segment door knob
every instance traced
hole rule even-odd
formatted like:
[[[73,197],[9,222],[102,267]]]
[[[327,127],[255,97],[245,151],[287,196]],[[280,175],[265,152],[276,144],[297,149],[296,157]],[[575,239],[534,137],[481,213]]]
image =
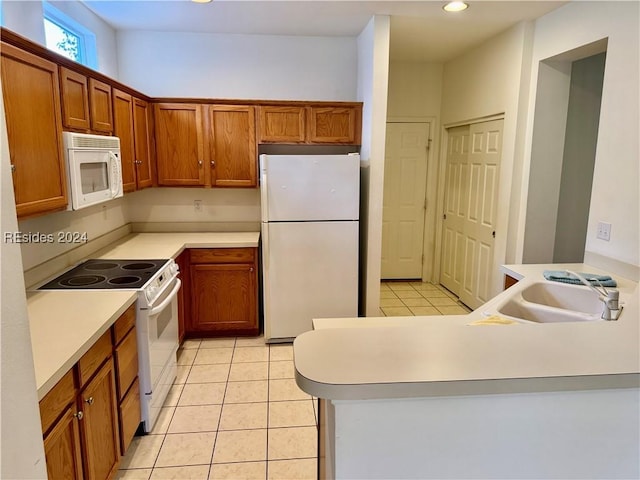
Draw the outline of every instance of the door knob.
[[[87,398],[89,399],[85,399],[85,402],[90,405],[94,403],[94,398],[92,397]]]
[[[73,414],[73,416],[79,420],[83,420],[82,419],[84,415],[82,411],[80,411]]]

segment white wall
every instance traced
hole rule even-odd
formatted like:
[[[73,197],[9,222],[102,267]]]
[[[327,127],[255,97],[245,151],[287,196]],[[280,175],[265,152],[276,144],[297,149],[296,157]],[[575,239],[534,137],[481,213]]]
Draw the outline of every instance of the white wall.
[[[0,303],[1,307],[0,326],[0,362],[2,369],[0,395],[2,426],[1,433],[0,478],[23,479],[46,478],[46,471],[35,376],[32,353],[26,302],[26,296],[22,280],[22,269],[19,245],[2,241],[0,245],[0,276],[1,292]],[[0,220],[2,232],[16,231],[17,226],[5,123],[4,104],[0,101]]]
[[[77,211],[63,211],[19,221],[19,232],[39,232],[45,234],[54,233],[54,243],[37,243],[23,244],[21,250],[24,270],[28,270],[37,265],[80,246],[80,244],[58,242],[58,232],[75,232],[86,233],[88,241],[92,241],[105,234],[120,227],[129,221],[125,209],[126,198],[113,200],[107,203],[90,207]]]
[[[41,45],[45,45],[45,37],[43,21],[43,7],[41,2],[9,1],[4,1],[0,2],[0,7],[2,10],[2,25],[7,28]]]
[[[521,106],[529,90],[530,46],[532,39],[532,23],[522,22],[444,65],[442,109],[442,126],[458,124],[502,113],[504,118],[503,142],[499,178],[498,205],[492,274],[492,286],[490,293],[494,295],[502,290],[502,278],[499,274],[499,266],[512,260],[507,254],[515,223],[509,218],[513,208],[519,210],[521,180],[519,174],[522,168],[522,138],[523,132]],[[445,151],[442,147],[440,164],[444,165]],[[441,168],[441,188],[443,188],[444,172]]]
[[[360,221],[361,263],[364,267],[360,283],[362,291],[361,306],[367,316],[379,316],[379,295],[382,243],[382,206],[384,175],[385,140],[387,108],[389,60],[390,16],[374,16],[358,37],[358,100],[364,102],[363,112],[361,157],[362,161],[361,190],[361,212]]]
[[[569,4],[536,20],[531,79],[538,78],[538,63],[545,59],[590,43],[608,37],[607,51],[593,185],[585,251],[585,260],[591,254],[597,257],[612,259],[616,262],[632,265],[637,271],[640,264],[640,196],[638,187],[640,146],[638,132],[640,128],[638,110],[640,103],[640,79],[639,70],[640,54],[639,13],[640,5],[636,2],[581,2]],[[530,157],[533,126],[533,107],[535,103],[536,89],[531,92],[525,157]],[[611,240],[607,242],[596,238],[597,221],[612,223]],[[519,243],[522,244],[525,216],[521,215],[519,229]],[[525,186],[529,175],[527,170],[523,179]],[[523,201],[526,197],[527,188],[523,188]]]
[[[169,188],[151,188],[127,195],[128,205],[128,218],[130,222],[205,222],[228,223],[252,222],[258,225],[261,219],[260,204],[260,189],[235,189]],[[195,211],[194,200],[201,200],[202,207],[200,211]]]
[[[353,101],[356,97],[356,45],[354,37],[320,37],[191,33],[167,33],[138,31],[118,32],[119,69],[121,81],[153,97],[193,97],[216,98]]]

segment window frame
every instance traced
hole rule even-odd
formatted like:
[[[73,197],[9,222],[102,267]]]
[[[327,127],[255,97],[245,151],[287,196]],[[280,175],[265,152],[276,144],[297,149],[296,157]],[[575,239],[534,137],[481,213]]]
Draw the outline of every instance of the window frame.
[[[49,3],[43,0],[43,27],[47,20],[64,30],[79,38],[78,46],[79,60],[70,59],[95,70],[98,69],[96,41],[96,37],[94,33],[86,27],[77,21],[56,8]],[[60,53],[56,48],[47,44],[46,46],[49,50]],[[45,44],[47,43],[45,33]]]

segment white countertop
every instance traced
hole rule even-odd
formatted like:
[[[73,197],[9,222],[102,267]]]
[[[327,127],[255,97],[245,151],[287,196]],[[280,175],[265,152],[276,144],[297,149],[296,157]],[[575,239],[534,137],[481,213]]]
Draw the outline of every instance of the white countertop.
[[[37,390],[39,399],[43,398],[64,375],[137,298],[137,292],[130,290],[68,290],[28,292],[27,302]],[[259,232],[233,232],[199,233],[144,233],[132,234],[93,254],[90,258],[133,259],[154,259],[175,258],[186,248],[225,248],[258,247]]]
[[[608,321],[470,326],[471,322],[484,318],[486,312],[505,297],[535,281],[544,281],[542,271],[546,269],[565,269],[564,265],[512,266],[504,271],[522,280],[469,315],[443,316],[332,319],[314,320],[316,330],[299,335],[294,342],[294,355],[297,383],[304,391],[320,398],[339,399],[373,399],[543,391],[636,387],[640,384],[640,344],[638,288],[636,282],[613,276],[617,280],[622,302],[626,302],[623,313],[618,321]],[[588,265],[570,264],[572,270],[593,273],[607,273]]]
[[[28,293],[27,301],[34,366],[39,400],[46,394],[119,317],[137,298],[136,292],[130,290],[86,291],[45,291]]]

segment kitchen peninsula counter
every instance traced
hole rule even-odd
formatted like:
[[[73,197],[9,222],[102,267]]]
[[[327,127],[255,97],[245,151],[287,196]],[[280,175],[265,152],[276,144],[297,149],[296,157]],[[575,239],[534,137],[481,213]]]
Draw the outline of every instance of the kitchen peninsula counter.
[[[42,399],[64,375],[137,298],[135,290],[52,290],[27,292],[27,304],[38,399]],[[194,233],[133,233],[94,253],[88,258],[133,259],[174,259],[186,248],[226,248],[259,247],[259,232],[198,232]]]
[[[331,319],[314,319],[314,330],[298,336],[293,344],[296,381],[302,390],[319,398],[319,478],[351,479],[529,478],[637,478],[640,473],[640,443],[638,425],[640,421],[640,328],[637,283],[615,276],[624,309],[618,321],[593,321],[537,324],[530,322],[496,325],[474,323],[496,314],[496,307],[509,296],[535,282],[544,281],[542,270],[569,268],[577,272],[607,273],[584,264],[564,266],[552,265],[527,266],[525,273],[513,265],[503,272],[521,281],[468,315]]]
[[[640,329],[637,282],[615,276],[625,310],[618,321],[547,323],[524,322],[511,325],[492,325],[470,326],[472,322],[486,318],[501,300],[513,292],[508,289],[468,315],[399,317],[367,317],[343,319],[314,319],[314,330],[298,336],[294,343],[296,378],[300,387],[308,393],[321,398],[341,399],[390,398],[510,392],[570,390],[640,386]],[[547,269],[566,269],[594,273],[607,273],[588,265],[572,264],[568,265],[510,265],[506,271],[521,278],[519,288],[543,279],[542,272]]]

